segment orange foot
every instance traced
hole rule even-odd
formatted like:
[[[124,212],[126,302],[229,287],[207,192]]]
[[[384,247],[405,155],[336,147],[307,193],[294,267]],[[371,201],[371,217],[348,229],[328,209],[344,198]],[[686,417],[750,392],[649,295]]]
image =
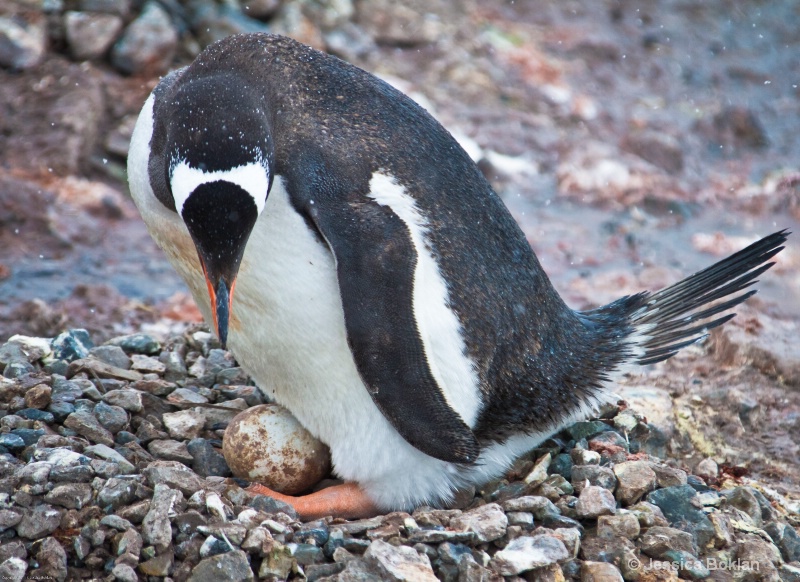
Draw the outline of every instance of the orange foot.
[[[306,520],[318,519],[328,516],[350,519],[370,517],[381,513],[364,491],[355,483],[346,483],[335,485],[307,495],[297,497],[281,494],[257,483],[253,483],[245,490],[258,495],[265,495],[291,505],[296,511],[301,519]]]

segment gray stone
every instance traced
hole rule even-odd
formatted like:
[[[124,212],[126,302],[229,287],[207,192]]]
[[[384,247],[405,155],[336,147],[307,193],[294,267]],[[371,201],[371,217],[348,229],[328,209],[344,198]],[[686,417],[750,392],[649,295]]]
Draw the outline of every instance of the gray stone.
[[[130,412],[136,413],[143,411],[143,406],[142,393],[137,390],[131,389],[120,389],[107,392],[103,397],[103,401],[111,405],[118,406]]]
[[[534,518],[541,521],[545,521],[552,518],[558,517],[560,513],[558,509],[549,499],[539,496],[524,496],[507,500],[502,503],[503,509],[508,512],[528,512],[533,514]]]
[[[81,509],[91,502],[93,494],[93,488],[87,483],[66,483],[61,485],[58,485],[45,495],[44,499],[49,503],[71,509]]]
[[[113,463],[119,468],[119,473],[126,474],[134,474],[137,468],[120,453],[116,450],[109,447],[103,444],[99,444],[84,448],[84,452],[88,454],[94,455],[100,458]]]
[[[180,352],[176,351],[167,351],[160,354],[159,359],[165,366],[164,379],[171,381],[181,380],[185,378],[188,372],[184,359]]]
[[[17,533],[19,537],[33,540],[42,538],[48,536],[59,527],[62,515],[62,511],[47,504],[42,504],[34,507],[24,509],[22,519],[16,528]]]
[[[114,435],[127,426],[128,422],[128,416],[125,410],[121,407],[107,404],[104,402],[99,402],[95,407],[93,412],[98,421],[102,425]]]
[[[783,564],[779,569],[779,579],[783,582],[800,582],[800,566],[794,566],[790,564]]]
[[[137,481],[127,478],[109,478],[100,490],[97,497],[98,503],[101,507],[110,507],[112,510],[124,505],[131,503],[135,498],[135,493]]]
[[[203,559],[194,567],[188,580],[190,582],[218,582],[222,580],[233,582],[249,582],[255,579],[253,572],[248,561],[247,554],[241,550],[237,550]]]
[[[206,439],[196,438],[188,442],[187,449],[192,458],[192,468],[200,477],[217,476],[227,477],[231,475],[231,472],[224,457],[221,452],[214,448]]]
[[[164,72],[169,68],[178,45],[178,34],[171,21],[169,14],[155,1],[149,1],[145,5],[138,18],[129,25],[120,39],[112,48],[111,57],[112,64],[120,71],[127,74],[152,73]]]
[[[11,582],[23,582],[28,566],[27,561],[17,557],[11,557],[0,563],[0,580]]]
[[[105,343],[108,345],[120,346],[126,353],[134,353],[149,355],[158,354],[161,350],[161,343],[151,335],[140,333],[136,333],[128,335],[120,336],[113,338]],[[85,2],[88,0],[82,0]]]
[[[172,532],[169,517],[169,513],[175,504],[183,500],[183,496],[180,491],[175,490],[163,484],[155,484],[150,510],[142,522],[142,537],[145,542],[155,547],[158,551],[163,552],[169,547],[172,541]]]
[[[648,494],[647,501],[659,507],[670,524],[694,533],[699,547],[704,548],[714,539],[715,533],[713,526],[703,511],[691,503],[697,492],[689,485],[678,486],[659,489]]]
[[[420,529],[410,533],[408,539],[409,543],[422,543],[426,544],[433,543],[449,542],[456,543],[467,543],[471,542],[476,538],[476,534],[471,531],[457,531],[434,529]]]
[[[113,446],[114,442],[113,435],[104,427],[99,422],[91,413],[82,411],[76,411],[68,416],[64,422],[64,426],[72,429],[92,442],[103,444],[109,446]]]
[[[163,374],[166,370],[166,365],[157,358],[145,355],[137,354],[133,354],[131,357],[131,368],[142,373],[148,373]]]
[[[87,330],[83,329],[70,329],[56,336],[51,343],[54,358],[71,362],[75,360],[87,357],[89,351],[94,345]]]
[[[488,542],[496,540],[505,535],[508,524],[508,520],[502,508],[497,503],[490,503],[464,513],[450,521],[450,527],[457,531],[473,532],[479,541],[484,542]]]
[[[72,377],[79,373],[84,372],[90,376],[105,379],[112,379],[133,382],[142,379],[142,375],[136,371],[128,370],[110,365],[102,361],[92,357],[88,357],[73,361],[69,364],[67,372],[68,377]]]
[[[616,488],[617,482],[617,478],[612,469],[604,466],[594,465],[576,465],[572,467],[571,475],[572,474],[571,482],[577,496],[581,493],[587,481],[592,485],[603,487],[612,491]]]
[[[761,507],[756,497],[753,492],[749,487],[739,486],[730,491],[723,492],[728,501],[729,505],[735,507],[748,515],[752,519],[753,523],[756,527],[761,527],[762,523],[762,512]]]
[[[112,515],[107,515],[100,519],[100,524],[116,529],[119,531],[124,532],[133,528],[133,524],[129,521],[117,515],[111,514]]]
[[[37,575],[32,577],[35,579],[41,576],[45,577],[49,577],[62,582],[67,578],[67,555],[64,549],[58,541],[52,537],[48,537],[41,541],[36,557],[39,564],[37,571]]]
[[[17,70],[22,70],[32,68],[38,65],[44,57],[47,43],[46,24],[42,14],[35,14],[31,13],[24,18],[0,17],[0,66]]]
[[[180,440],[190,440],[198,437],[203,429],[205,424],[205,418],[204,414],[195,410],[183,410],[176,412],[163,414],[163,421],[165,427],[172,438]]]
[[[687,473],[680,469],[675,468],[659,463],[651,463],[650,468],[655,472],[657,481],[657,486],[661,488],[684,485],[687,484]]]
[[[545,567],[563,560],[569,559],[570,555],[562,541],[554,537],[546,535],[524,536],[517,538],[508,543],[504,549],[497,552],[488,566],[494,571],[504,576],[516,575],[533,569]]]
[[[192,463],[193,459],[192,455],[188,451],[186,443],[173,440],[153,440],[147,447],[148,450],[154,457],[166,460],[177,461],[187,464]]]
[[[655,489],[657,484],[657,479],[656,474],[650,467],[648,462],[644,461],[630,461],[616,464],[613,470],[618,482],[615,495],[622,505],[632,505],[639,501],[643,495]]]
[[[131,360],[125,352],[119,346],[107,345],[103,345],[89,349],[89,355],[108,364],[118,368],[127,369],[131,369]],[[98,14],[93,16],[101,17],[106,17],[107,15]],[[71,14],[85,14],[83,13],[73,13]]]
[[[739,543],[736,549],[736,558],[742,562],[747,562],[751,564],[753,570],[757,571],[758,575],[758,580],[777,580],[777,570],[776,566],[782,561],[779,549],[774,545],[762,539],[752,536],[748,536]]]
[[[192,390],[184,388],[178,388],[171,393],[167,398],[169,402],[177,404],[203,404],[208,402],[207,398]]]
[[[170,487],[178,489],[186,496],[190,496],[203,487],[203,482],[197,475],[184,465],[179,462],[173,461],[156,461],[151,463],[148,467],[144,469],[143,473],[152,488],[159,484],[164,484]]]
[[[139,578],[134,569],[130,565],[123,563],[119,563],[114,566],[111,573],[115,580],[122,582],[138,582]]]
[[[370,545],[364,555],[365,562],[375,568],[380,574],[381,579],[386,580],[400,582],[408,581],[433,582],[437,581],[428,557],[407,546],[395,546],[380,540],[375,540]]]
[[[594,486],[590,486],[584,488],[579,497],[575,507],[578,517],[582,519],[587,519],[596,518],[602,515],[607,515],[616,513],[616,503],[613,495],[609,490],[602,487]]]
[[[772,539],[774,544],[779,548],[783,557],[786,562],[800,562],[800,536],[792,526],[779,522],[774,522],[766,525],[765,529]]]
[[[630,512],[627,512],[616,515],[605,515],[598,518],[597,532],[599,537],[615,537],[619,536],[631,539],[635,539],[639,536],[640,530],[640,525],[637,516]]]
[[[8,433],[4,434],[0,434],[0,446],[4,447],[13,453],[21,452],[26,446],[25,442],[19,435]]]
[[[22,520],[22,514],[21,510],[12,508],[6,509],[0,509],[0,532],[4,531],[9,528],[17,525]]]
[[[639,538],[639,546],[642,552],[651,557],[657,559],[665,559],[667,552],[672,551],[682,551],[694,555],[697,551],[691,534],[682,530],[670,527],[666,527],[654,526],[645,531]]]

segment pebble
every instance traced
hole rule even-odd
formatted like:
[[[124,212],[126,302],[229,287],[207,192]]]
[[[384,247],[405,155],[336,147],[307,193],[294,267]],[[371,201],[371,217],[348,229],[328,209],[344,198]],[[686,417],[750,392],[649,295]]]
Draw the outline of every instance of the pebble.
[[[95,358],[112,366],[127,370],[131,369],[131,360],[125,352],[119,346],[107,345],[93,347],[89,351],[89,356]]]
[[[765,526],[765,530],[770,536],[773,542],[780,550],[781,554],[786,562],[800,562],[800,534],[792,527],[786,524],[778,522],[774,522]]]
[[[43,503],[32,508],[28,508],[24,509],[22,518],[16,527],[16,532],[19,537],[31,540],[39,539],[47,536],[54,532],[59,526],[62,518],[62,511],[48,504]]]
[[[712,458],[706,458],[699,462],[694,471],[696,475],[707,481],[715,482],[718,476],[718,465]]]
[[[84,453],[91,454],[113,463],[119,468],[119,472],[123,474],[132,474],[136,472],[136,467],[131,463],[121,454],[116,450],[104,444],[99,444],[84,448]]]
[[[608,490],[602,487],[594,486],[591,485],[584,488],[579,497],[576,506],[576,511],[579,518],[584,519],[596,518],[602,515],[607,515],[616,513],[617,509],[615,500],[613,494]]]
[[[191,457],[191,465],[193,470],[202,477],[214,476],[229,477],[231,472],[224,457],[220,451],[216,449],[205,439],[200,438],[196,438],[189,441],[187,446],[187,450]]]
[[[569,558],[570,555],[562,541],[553,536],[543,535],[532,536],[525,536],[519,537],[509,542],[504,549],[497,552],[491,560],[489,565],[490,569],[504,576],[516,575],[533,569],[542,568]]]
[[[655,473],[650,467],[648,461],[630,461],[616,464],[613,470],[618,482],[615,494],[618,501],[624,505],[630,505],[634,504],[640,500],[642,496],[656,488],[657,482],[657,478]]]
[[[438,582],[428,557],[407,546],[395,546],[380,540],[375,540],[370,545],[364,555],[365,562],[373,567],[379,572],[381,579],[399,582],[403,581]]]
[[[178,45],[178,34],[169,15],[157,2],[151,0],[146,2],[139,16],[127,27],[119,41],[113,47],[111,53],[111,63],[124,74],[155,73],[165,72],[169,68]]]
[[[154,487],[153,496],[149,510],[142,523],[142,538],[145,543],[152,545],[159,551],[163,552],[169,547],[172,541],[172,532],[169,517],[169,513],[174,510],[174,506],[183,500],[183,496],[180,491],[175,490],[162,483],[158,483]]]
[[[51,343],[52,354],[55,358],[69,362],[79,359],[88,357],[89,351],[94,345],[87,330],[83,329],[70,329],[56,336]]]
[[[44,500],[51,504],[71,509],[81,509],[92,501],[93,495],[93,488],[87,483],[66,483],[61,485],[56,486],[44,496]]]
[[[612,564],[605,562],[600,562],[584,561],[581,567],[581,582],[623,582],[623,578],[618,568]]]
[[[176,461],[153,461],[143,472],[149,484],[153,487],[159,484],[165,484],[181,491],[184,495],[189,496],[201,489],[203,482],[196,474],[187,467],[181,463]]]
[[[659,507],[670,524],[679,527],[691,527],[699,546],[705,548],[713,539],[715,534],[713,526],[704,512],[693,505],[692,500],[697,492],[689,485],[683,485],[659,489],[648,494],[647,501]]]
[[[117,433],[128,425],[128,415],[123,408],[119,406],[106,404],[105,402],[99,402],[94,408],[93,413],[100,424],[104,426],[107,430],[113,434]]]
[[[173,439],[186,440],[197,438],[200,434],[204,427],[206,419],[204,413],[194,410],[184,410],[171,413],[165,413],[163,416],[163,422],[166,429],[169,434]]]
[[[640,525],[636,515],[630,512],[627,512],[616,515],[606,515],[598,517],[597,528],[598,537],[616,537],[620,536],[630,539],[635,539],[639,536],[640,530]]]
[[[105,403],[119,407],[130,412],[141,412],[144,408],[142,392],[132,389],[118,389],[107,392],[102,398]]]
[[[148,445],[147,449],[154,457],[166,460],[177,461],[187,464],[193,463],[193,457],[189,452],[186,443],[180,441],[168,440],[154,440]]]
[[[696,554],[696,548],[692,534],[676,528],[655,526],[648,529],[641,535],[639,547],[643,553],[653,558],[660,559],[664,559],[667,553],[671,551],[681,551],[690,554]]]
[[[255,578],[245,552],[237,550],[203,559],[192,569],[188,582],[218,582],[222,580],[233,582],[252,582]]]
[[[617,485],[617,478],[613,470],[608,467],[595,465],[576,465],[572,467],[572,477],[571,482],[573,486],[575,493],[579,495],[587,482],[591,485],[600,486],[613,492]]]
[[[33,13],[26,18],[16,18],[5,16],[0,17],[0,66],[16,70],[24,70],[34,68],[43,60],[47,45],[46,23],[42,14]]]
[[[150,335],[141,333],[135,333],[114,338],[108,341],[106,345],[112,345],[120,347],[128,354],[138,354],[151,355],[160,353],[162,345],[157,339]],[[91,0],[95,2],[100,0]],[[110,0],[101,0],[104,1],[112,1]]]
[[[27,390],[24,396],[25,403],[28,408],[35,409],[44,409],[51,403],[52,387],[46,384],[37,384],[37,385]]]
[[[83,436],[93,443],[97,443],[112,446],[114,443],[113,435],[104,427],[100,424],[95,416],[89,412],[77,411],[68,416],[64,421],[64,426],[75,430],[79,435]]]
[[[18,557],[11,557],[0,563],[0,579],[12,582],[21,582],[25,579],[25,575],[27,571],[28,565],[26,561]]]
[[[455,518],[450,521],[450,527],[456,531],[471,532],[475,534],[477,540],[481,542],[491,542],[505,535],[508,524],[508,520],[502,508],[497,503],[490,503],[467,512]]]

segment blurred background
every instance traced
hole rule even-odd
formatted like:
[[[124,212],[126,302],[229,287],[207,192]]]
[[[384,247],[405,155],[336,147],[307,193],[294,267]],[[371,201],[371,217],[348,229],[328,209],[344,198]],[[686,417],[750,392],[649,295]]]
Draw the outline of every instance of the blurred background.
[[[777,229],[799,230],[800,212],[800,5],[794,0],[753,1],[619,0],[430,0],[407,2],[374,0],[0,0],[0,342],[17,333],[49,337],[68,327],[84,327],[99,339],[139,329],[165,333],[200,318],[183,286],[147,234],[126,191],[125,158],[137,113],[161,74],[188,63],[208,44],[233,33],[262,31],[285,34],[365,68],[407,92],[455,134],[509,206],[560,292],[575,309],[596,306],[624,294],[665,286]],[[796,233],[772,270],[761,278],[759,295],[704,346],[651,369],[621,388],[663,426],[665,447],[675,456],[699,454],[751,465],[751,469],[797,490],[800,431],[800,253]]]

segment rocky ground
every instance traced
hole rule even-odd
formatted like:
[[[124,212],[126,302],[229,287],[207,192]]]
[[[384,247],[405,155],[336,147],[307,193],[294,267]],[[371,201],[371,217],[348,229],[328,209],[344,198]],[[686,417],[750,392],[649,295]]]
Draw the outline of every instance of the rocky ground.
[[[705,458],[689,473],[674,461],[663,461],[664,435],[624,402],[601,411],[600,418],[577,423],[518,460],[503,479],[464,493],[450,509],[419,508],[358,521],[324,519],[301,524],[291,507],[241,488],[247,484],[233,479],[220,449],[225,426],[240,411],[268,400],[206,330],[191,329],[162,343],[147,334],[122,335],[96,347],[86,330],[69,330],[50,340],[17,335],[0,348],[0,407],[0,579],[105,579],[132,581],[165,577],[178,581],[250,580],[258,579],[458,581],[521,580],[800,580],[800,509],[796,501],[730,467]]]
[[[800,255],[793,237],[740,315],[704,344],[623,381],[617,390],[632,408],[605,412],[596,434],[566,434],[521,461],[504,482],[493,485],[445,513],[426,510],[349,525],[337,523],[302,524],[226,482],[217,447],[227,412],[202,405],[249,406],[261,400],[232,360],[189,325],[200,318],[174,273],[150,240],[127,195],[123,168],[133,121],[158,75],[191,59],[207,43],[233,32],[264,30],[288,34],[372,70],[411,94],[456,134],[507,202],[561,293],[576,309],[595,306],[627,293],[664,286],[772,231],[800,225],[800,37],[797,2],[485,2],[297,1],[0,0],[0,336],[4,381],[0,386],[0,562],[3,576],[97,576],[209,576],[218,567],[229,573],[322,577],[338,573],[344,579],[424,579],[431,567],[440,578],[601,579],[609,562],[627,579],[703,578],[690,556],[708,564],[757,561],[761,570],[720,567],[708,574],[718,580],[797,579],[797,533],[800,496]],[[8,340],[15,335],[51,338],[81,327],[96,344],[142,330],[160,342],[95,348],[88,360],[52,341]],[[172,433],[169,415],[195,408],[204,421],[197,433]],[[627,493],[627,472],[642,492]],[[625,564],[634,555],[643,571]]]

